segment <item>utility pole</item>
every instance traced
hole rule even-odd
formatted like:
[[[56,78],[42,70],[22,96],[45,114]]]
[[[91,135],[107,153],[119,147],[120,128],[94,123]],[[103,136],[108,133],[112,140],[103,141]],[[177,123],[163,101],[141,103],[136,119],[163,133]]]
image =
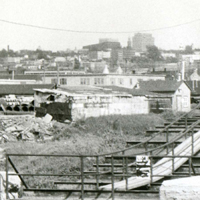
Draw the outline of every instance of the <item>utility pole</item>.
[[[44,70],[43,82],[45,85],[45,79],[46,77],[45,74],[46,76],[45,72],[46,74],[45,70],[44,59],[42,62],[42,66]]]
[[[57,69],[57,85],[59,85],[59,65],[60,64],[56,63]]]
[[[185,61],[182,61],[182,80],[186,79],[185,78]]]

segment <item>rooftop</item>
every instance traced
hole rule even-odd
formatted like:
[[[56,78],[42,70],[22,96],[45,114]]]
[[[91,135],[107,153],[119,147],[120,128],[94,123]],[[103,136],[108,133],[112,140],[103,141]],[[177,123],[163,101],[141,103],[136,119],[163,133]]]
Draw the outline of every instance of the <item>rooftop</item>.
[[[34,93],[34,89],[37,88],[47,88],[51,89],[55,87],[55,85],[51,84],[23,84],[15,85],[7,84],[9,85],[4,84],[6,85],[1,85],[0,90],[0,95],[6,95],[10,94],[19,95],[33,95]]]
[[[139,81],[139,88],[147,91],[154,92],[175,92],[179,87],[182,83],[181,81],[179,82],[171,80],[167,80],[163,81],[164,80],[159,80],[153,81],[155,80],[150,80],[148,81]]]

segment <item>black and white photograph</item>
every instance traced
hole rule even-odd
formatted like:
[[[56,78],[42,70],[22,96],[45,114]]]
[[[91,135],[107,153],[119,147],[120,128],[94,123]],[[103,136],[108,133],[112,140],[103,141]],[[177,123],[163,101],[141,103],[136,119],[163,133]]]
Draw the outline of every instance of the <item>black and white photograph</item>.
[[[200,200],[200,0],[55,0],[0,0],[0,200],[18,199],[27,200]]]

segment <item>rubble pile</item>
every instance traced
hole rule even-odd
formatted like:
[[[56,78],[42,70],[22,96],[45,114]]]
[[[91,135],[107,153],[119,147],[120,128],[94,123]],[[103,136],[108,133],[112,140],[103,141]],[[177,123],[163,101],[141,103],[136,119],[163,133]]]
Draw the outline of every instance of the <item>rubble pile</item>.
[[[41,118],[37,118],[34,116],[20,116],[4,117],[4,116],[0,118],[0,143],[5,142],[10,142],[23,140],[24,141],[40,141],[51,140],[53,137],[52,127],[53,125],[52,116],[48,114],[45,117]]]

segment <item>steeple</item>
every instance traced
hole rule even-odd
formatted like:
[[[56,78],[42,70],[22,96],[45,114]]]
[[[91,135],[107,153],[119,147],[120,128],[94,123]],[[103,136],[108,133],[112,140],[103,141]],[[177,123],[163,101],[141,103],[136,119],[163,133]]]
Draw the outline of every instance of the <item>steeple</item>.
[[[129,36],[127,44],[127,48],[130,49],[132,48],[131,43],[131,38]]]
[[[103,72],[103,74],[109,74],[109,70],[107,65],[105,65]]]

